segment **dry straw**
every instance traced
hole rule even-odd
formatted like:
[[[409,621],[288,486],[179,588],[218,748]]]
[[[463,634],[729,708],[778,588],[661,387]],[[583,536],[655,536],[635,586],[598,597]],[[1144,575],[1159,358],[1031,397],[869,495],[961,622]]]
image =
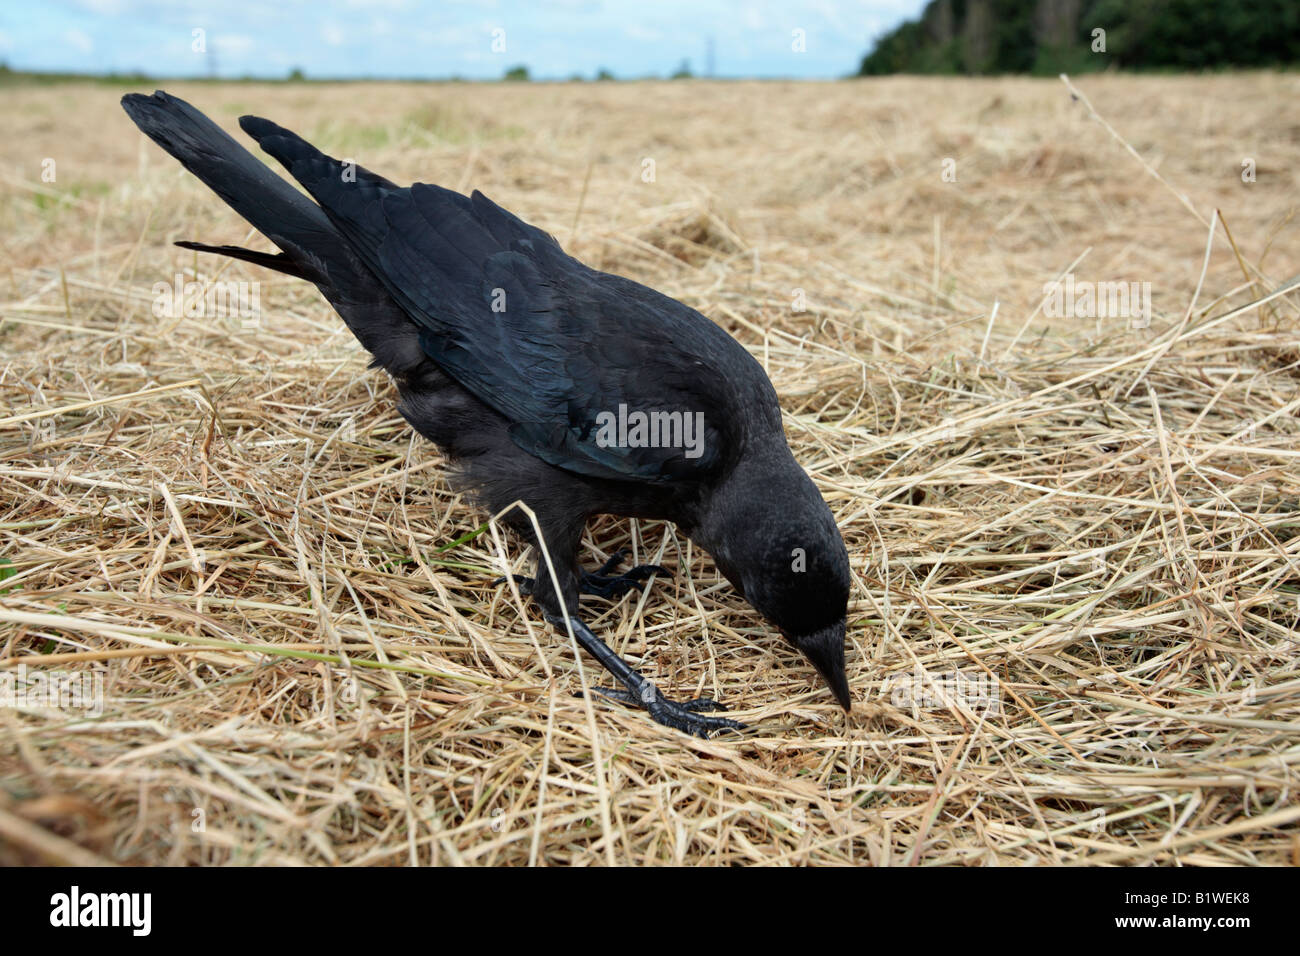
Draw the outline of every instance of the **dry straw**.
[[[790,441],[836,513],[854,562],[848,671],[858,706],[846,720],[812,673],[671,526],[601,519],[592,525],[583,557],[594,563],[622,546],[677,573],[643,594],[593,606],[593,626],[674,696],[716,695],[755,729],[746,740],[690,740],[627,710],[574,695],[599,673],[494,576],[529,567],[517,546],[446,484],[440,459],[394,412],[391,390],[316,293],[303,284],[171,247],[174,238],[245,242],[248,227],[132,128],[105,87],[14,88],[5,95],[4,273],[0,283],[0,676],[26,667],[106,676],[102,716],[27,706],[0,708],[0,863],[381,864],[1009,864],[1280,864],[1299,857],[1300,341],[1296,207],[1300,125],[1277,105],[1297,102],[1300,76],[1220,77],[838,83],[270,87],[207,84],[175,89],[230,127],[241,112],[260,111],[392,177],[478,188],[554,232],[584,261],[641,280],[706,312],[754,351],[781,393]],[[1067,273],[1081,281],[1151,282],[1152,321],[1052,316],[1043,285]],[[226,315],[154,316],[153,284],[259,281],[259,326]]]

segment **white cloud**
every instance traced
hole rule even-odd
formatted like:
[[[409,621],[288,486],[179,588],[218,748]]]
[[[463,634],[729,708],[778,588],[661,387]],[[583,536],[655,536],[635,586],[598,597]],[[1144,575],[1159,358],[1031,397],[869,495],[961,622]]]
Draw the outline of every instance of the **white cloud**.
[[[329,46],[342,46],[345,40],[345,35],[344,31],[338,24],[331,21],[325,21],[320,28],[320,34],[323,42]]]
[[[214,49],[223,54],[241,55],[250,51],[255,43],[252,37],[244,34],[220,34],[212,37],[212,44]]]
[[[83,54],[90,54],[94,48],[94,43],[92,38],[82,30],[76,28],[72,28],[65,31],[63,35],[65,42],[79,53]]]
[[[78,0],[77,6],[90,12],[102,15],[113,16],[122,14],[125,10],[126,5],[124,0]]]

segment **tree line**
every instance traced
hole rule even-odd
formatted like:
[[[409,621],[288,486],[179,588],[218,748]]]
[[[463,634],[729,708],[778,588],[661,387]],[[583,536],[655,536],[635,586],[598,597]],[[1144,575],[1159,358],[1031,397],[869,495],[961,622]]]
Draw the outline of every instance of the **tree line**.
[[[1114,67],[1135,70],[1188,70],[1284,67],[1300,64],[1300,0],[931,0],[918,20],[909,21],[879,38],[874,49],[864,57],[858,74],[981,74],[1086,72]]]

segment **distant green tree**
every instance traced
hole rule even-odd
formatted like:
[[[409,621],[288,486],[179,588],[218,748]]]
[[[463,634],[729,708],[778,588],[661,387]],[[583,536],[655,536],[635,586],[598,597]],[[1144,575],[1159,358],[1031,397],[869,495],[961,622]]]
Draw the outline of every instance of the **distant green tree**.
[[[503,76],[503,81],[518,82],[528,82],[530,79],[529,69],[523,65],[519,65],[506,70]]]
[[[1108,52],[1120,66],[1130,68],[1204,69],[1225,66],[1264,67],[1300,64],[1300,5],[1293,0],[1253,0],[1248,4],[1219,0],[1096,0],[1084,15],[1084,24],[1089,30],[1098,25],[1108,30]]]
[[[899,73],[917,72],[916,63],[924,39],[922,24],[916,21],[908,21],[892,31],[878,38],[874,49],[864,57],[858,75],[883,75]]]
[[[684,79],[689,79],[693,77],[689,59],[683,59],[677,70],[672,74],[670,78],[675,80]]]
[[[859,75],[902,73],[967,73],[972,74],[1081,72],[1106,68],[1195,70],[1228,67],[1279,67],[1300,65],[1300,3],[1295,0],[1076,0],[931,0],[919,19],[906,22],[880,37],[860,65]],[[1093,50],[1093,30],[1105,30],[1106,51]]]
[[[294,67],[289,73],[287,78],[288,82],[303,82],[305,79],[305,75],[302,69],[298,67]]]
[[[602,67],[597,72],[595,79],[598,81],[611,81],[615,80],[614,75],[607,69]]]

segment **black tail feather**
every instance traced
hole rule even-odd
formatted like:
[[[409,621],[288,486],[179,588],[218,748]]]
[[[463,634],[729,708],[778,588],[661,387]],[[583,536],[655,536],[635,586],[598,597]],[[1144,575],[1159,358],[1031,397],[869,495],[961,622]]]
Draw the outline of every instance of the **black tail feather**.
[[[283,254],[264,253],[235,246],[182,241],[177,246],[229,256],[312,282],[335,308],[357,338],[385,369],[400,377],[425,362],[415,325],[353,250],[322,208],[237,142],[197,109],[180,99],[159,90],[150,96],[133,93],[122,98],[123,108],[141,130],[174,157],[279,248]],[[268,121],[246,118],[240,122],[253,136],[281,140],[283,148],[319,155],[312,147]]]
[[[229,245],[212,245],[186,240],[174,242],[175,246],[198,251],[223,255],[262,266],[298,278],[313,281],[313,277],[296,262],[284,253],[272,254]]]
[[[283,260],[270,267],[318,282],[325,278],[315,268],[329,253],[331,245],[341,245],[342,239],[318,205],[275,173],[206,116],[185,101],[158,90],[153,95],[129,94],[122,98],[123,109],[144,133],[181,163],[283,251],[298,271],[290,273]]]

